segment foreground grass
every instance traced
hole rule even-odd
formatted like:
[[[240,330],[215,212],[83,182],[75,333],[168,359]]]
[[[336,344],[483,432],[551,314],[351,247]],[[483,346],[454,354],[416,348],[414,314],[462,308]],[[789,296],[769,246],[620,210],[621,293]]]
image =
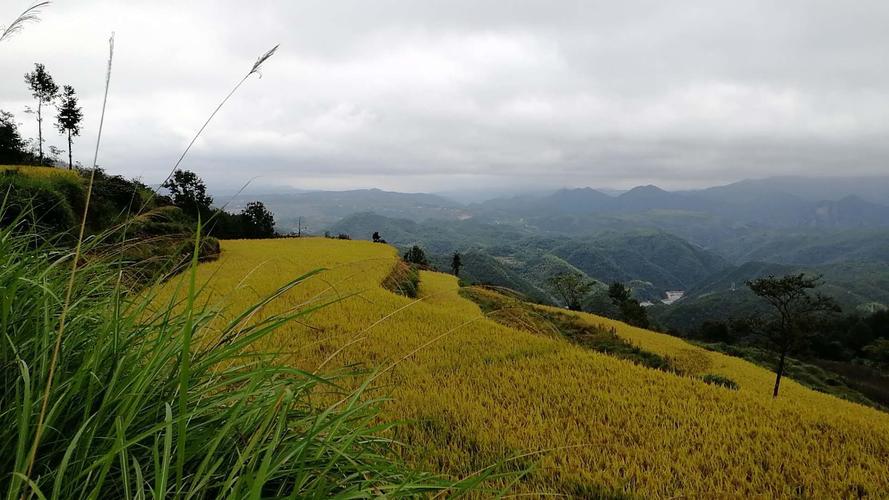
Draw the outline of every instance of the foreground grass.
[[[578,314],[577,319],[607,329],[642,350],[659,354],[684,374],[713,374],[737,381],[739,390],[729,390],[689,376],[657,370],[590,350],[554,336],[521,331],[489,320],[476,305],[460,296],[454,277],[422,271],[419,301],[391,293],[379,287],[398,259],[392,248],[368,242],[304,239],[224,242],[222,259],[198,267],[198,283],[207,283],[207,294],[237,309],[276,289],[289,278],[321,266],[330,270],[283,294],[280,300],[255,314],[253,320],[338,297],[341,301],[286,325],[256,344],[292,367],[310,372],[327,370],[331,366],[356,365],[384,367],[372,384],[393,396],[383,407],[382,419],[407,422],[387,434],[409,445],[394,451],[414,466],[465,478],[500,460],[515,470],[532,469],[512,491],[590,496],[631,494],[649,497],[702,496],[833,497],[889,494],[889,415],[812,391],[789,380],[777,401],[770,397],[771,373],[748,362],[698,348],[680,340],[590,315]]]
[[[299,321],[327,303],[277,305],[278,300],[299,288],[313,273],[280,275],[275,284],[222,315],[195,282],[196,258],[188,271],[162,285],[178,292],[162,296],[156,286],[138,293],[128,290],[121,270],[128,264],[87,241],[79,271],[74,278],[70,304],[65,301],[73,254],[34,243],[35,239],[8,229],[0,229],[0,444],[0,491],[7,498],[140,498],[341,497],[412,496],[449,486],[428,475],[415,473],[392,460],[394,443],[384,437],[388,428],[376,415],[380,400],[365,396],[359,388],[342,384],[359,376],[354,372],[328,370],[311,373],[273,363],[257,346],[292,321]],[[335,403],[321,403],[316,395],[322,392],[335,397]],[[465,484],[452,485],[451,493],[461,492]]]

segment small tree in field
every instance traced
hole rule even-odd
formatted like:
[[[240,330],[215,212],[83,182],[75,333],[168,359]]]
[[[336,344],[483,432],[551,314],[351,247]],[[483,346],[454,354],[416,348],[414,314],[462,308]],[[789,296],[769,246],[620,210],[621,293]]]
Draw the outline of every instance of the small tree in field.
[[[52,102],[58,96],[58,88],[51,76],[47,73],[43,64],[35,63],[35,68],[33,72],[25,74],[25,81],[37,102],[38,141],[39,161],[41,165],[44,163],[42,130],[43,118],[42,109],[44,104]]]
[[[779,354],[773,397],[777,397],[787,354],[793,350],[802,347],[811,335],[815,321],[824,314],[841,311],[834,300],[819,293],[810,294],[810,292],[821,284],[821,276],[808,276],[801,274],[780,277],[770,276],[746,282],[747,286],[758,296],[762,298],[772,306],[776,313],[776,317],[769,329],[770,337],[776,346]]]
[[[428,266],[428,262],[427,258],[423,249],[416,245],[414,245],[404,254],[403,259],[404,261],[415,265],[424,266]]]
[[[67,134],[69,165],[69,170],[73,168],[72,151],[72,137],[80,135],[80,124],[83,118],[82,110],[78,105],[78,100],[73,87],[69,85],[65,85],[62,91],[58,108],[56,127],[61,134]]]
[[[454,252],[451,263],[451,268],[454,276],[459,276],[459,272],[463,265],[461,256],[459,252]]]
[[[574,272],[565,272],[552,277],[547,281],[553,291],[563,302],[570,310],[580,311],[583,299],[588,295],[592,288],[594,283],[586,279],[582,274]]]

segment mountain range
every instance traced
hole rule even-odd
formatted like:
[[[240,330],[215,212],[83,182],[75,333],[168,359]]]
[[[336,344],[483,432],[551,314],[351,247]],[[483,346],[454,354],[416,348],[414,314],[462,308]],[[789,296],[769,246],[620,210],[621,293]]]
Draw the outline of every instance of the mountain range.
[[[636,297],[658,304],[667,290],[683,290],[686,296],[669,307],[659,306],[651,311],[669,323],[672,317],[685,323],[703,320],[702,311],[718,311],[722,314],[750,312],[744,281],[769,274],[804,272],[823,275],[828,284],[825,290],[849,307],[871,307],[874,303],[889,304],[889,177],[865,179],[848,178],[816,179],[783,177],[764,180],[750,180],[694,191],[668,191],[649,184],[618,193],[607,193],[590,188],[560,189],[552,192],[501,197],[465,205],[435,194],[386,192],[377,189],[333,192],[276,193],[258,197],[275,213],[279,231],[345,234],[368,240],[375,231],[397,247],[423,246],[436,266],[447,270],[452,252],[463,253],[463,278],[469,281],[510,287],[539,302],[558,303],[546,284],[551,275],[577,271],[597,283],[601,292],[607,283],[618,281],[631,284]]]

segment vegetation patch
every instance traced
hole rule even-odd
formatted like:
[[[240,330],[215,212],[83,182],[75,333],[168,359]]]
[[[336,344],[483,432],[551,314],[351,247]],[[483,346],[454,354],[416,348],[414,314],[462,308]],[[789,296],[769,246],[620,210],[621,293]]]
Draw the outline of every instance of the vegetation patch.
[[[734,390],[739,390],[739,385],[733,380],[731,378],[720,375],[712,374],[706,374],[701,377],[701,380],[709,384],[723,387]]]
[[[669,359],[641,349],[620,338],[614,330],[594,325],[568,313],[557,312],[550,308],[539,307],[521,300],[515,294],[503,289],[496,290],[480,286],[461,288],[461,295],[477,303],[484,313],[490,318],[506,326],[545,336],[563,337],[580,346],[627,360],[651,368],[667,371],[677,371]]]
[[[419,271],[413,266],[403,261],[397,261],[390,272],[384,279],[382,283],[383,288],[395,293],[412,298],[416,298],[418,294],[420,279]]]
[[[804,362],[797,359],[787,357],[785,370],[788,377],[811,389],[889,412],[889,406],[870,398],[855,388],[851,387],[846,379],[833,371],[826,370],[816,365]],[[753,346],[737,346],[724,343],[699,343],[698,345],[709,350],[726,354],[743,359],[769,370],[773,370],[779,361],[779,355],[773,351]],[[878,397],[886,392],[886,388],[881,386],[880,382],[886,379],[869,371],[876,382],[872,391]]]

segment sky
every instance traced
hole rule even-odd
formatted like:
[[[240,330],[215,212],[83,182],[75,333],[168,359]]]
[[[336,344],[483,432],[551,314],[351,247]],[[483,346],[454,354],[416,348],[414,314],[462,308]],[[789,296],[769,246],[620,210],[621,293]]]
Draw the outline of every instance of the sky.
[[[247,81],[216,116],[181,166],[204,177],[211,190],[238,188],[352,189],[373,187],[404,191],[503,191],[589,186],[621,189],[649,183],[676,190],[777,175],[864,176],[889,174],[889,2],[796,0],[768,1],[507,1],[447,0],[262,1],[58,0],[41,12],[42,19],[0,46],[0,109],[14,113],[24,136],[37,137],[35,118],[23,112],[34,103],[21,77],[40,61],[59,83],[76,87],[85,114],[84,131],[74,144],[74,158],[89,166],[95,148],[110,32],[116,33],[112,79],[98,164],[109,172],[153,183],[162,181],[208,115],[265,51],[279,43],[279,51]],[[0,26],[10,22],[31,0],[0,1]],[[63,148],[65,141],[47,124],[49,143]]]

